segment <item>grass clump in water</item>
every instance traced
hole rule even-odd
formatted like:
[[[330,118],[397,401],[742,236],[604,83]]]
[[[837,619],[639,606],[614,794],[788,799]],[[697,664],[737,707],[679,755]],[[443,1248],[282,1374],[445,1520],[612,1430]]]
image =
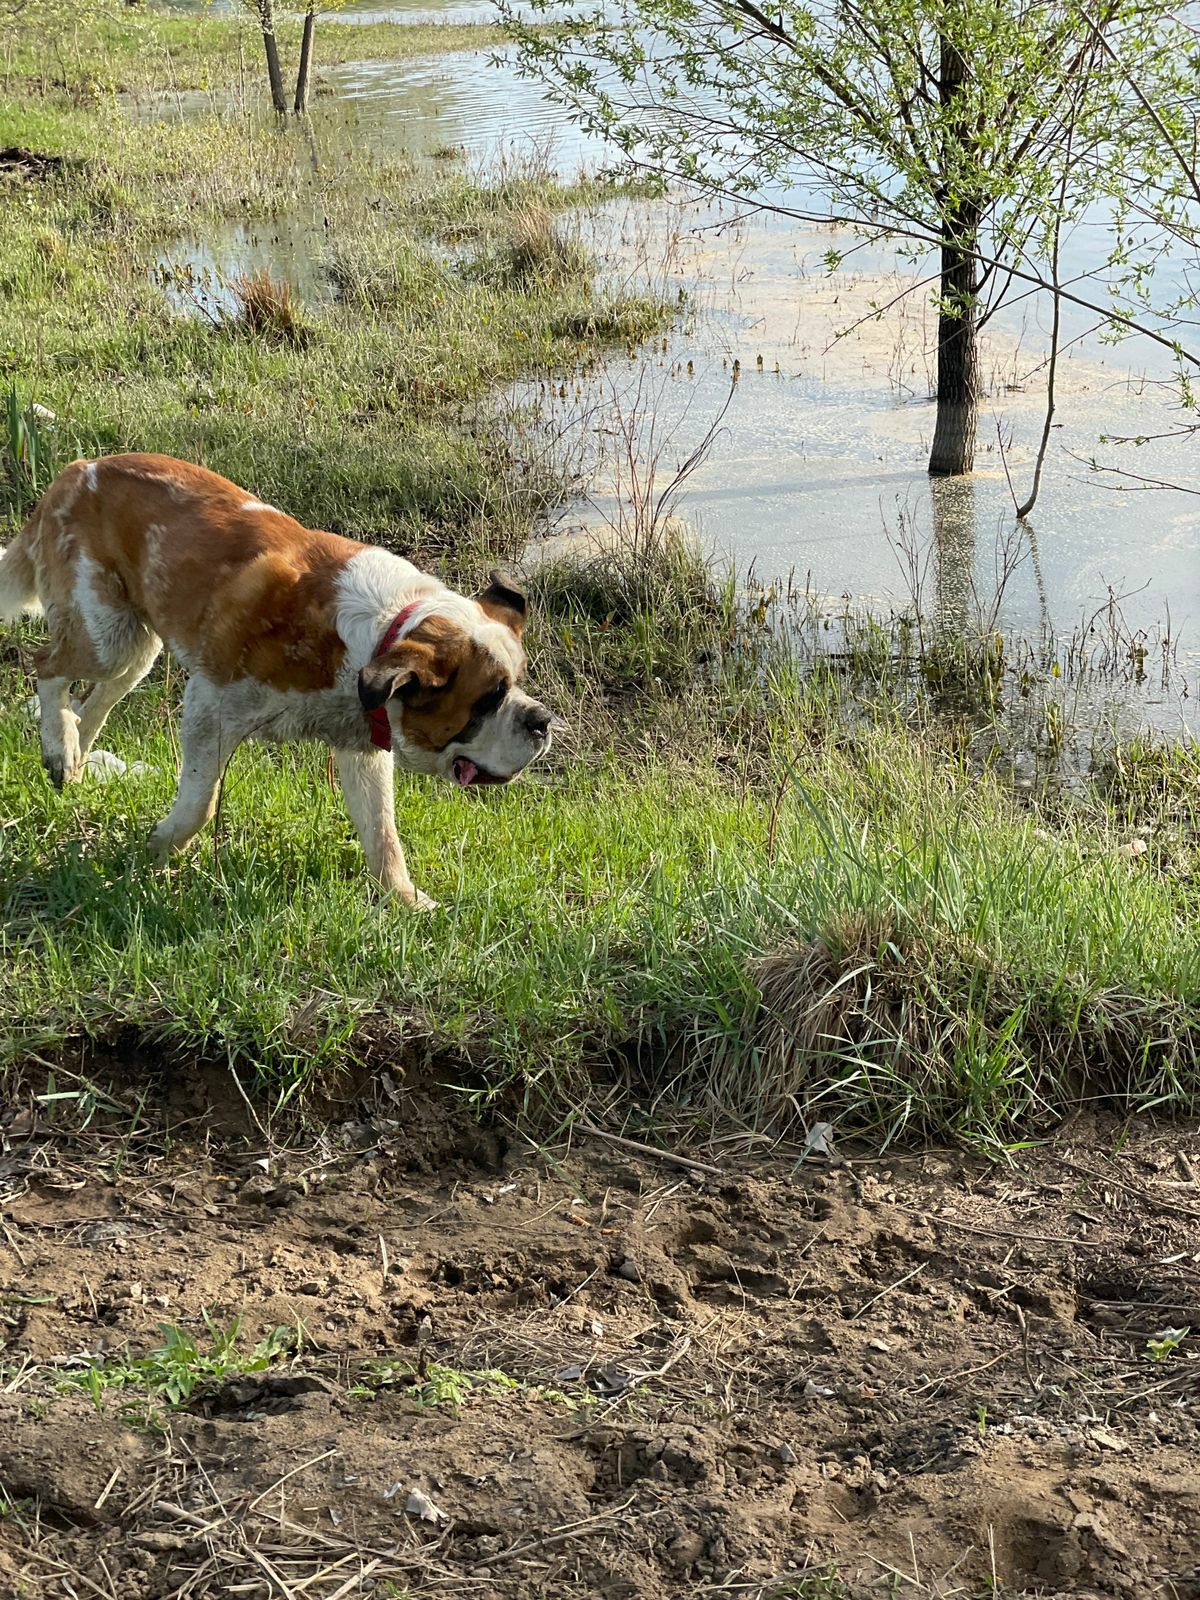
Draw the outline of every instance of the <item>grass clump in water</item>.
[[[590,279],[596,266],[577,239],[564,236],[547,206],[541,203],[534,203],[517,210],[512,219],[507,263],[509,275],[517,284],[532,281],[548,282]]]
[[[310,341],[311,329],[292,285],[285,280],[274,278],[266,267],[253,272],[237,272],[229,282],[238,306],[233,325],[251,336],[299,349]]]

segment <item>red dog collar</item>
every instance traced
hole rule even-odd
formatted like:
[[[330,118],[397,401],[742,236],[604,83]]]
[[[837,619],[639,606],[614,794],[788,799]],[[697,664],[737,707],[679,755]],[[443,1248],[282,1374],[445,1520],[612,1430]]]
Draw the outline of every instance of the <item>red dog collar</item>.
[[[371,742],[375,747],[385,750],[392,749],[392,736],[391,727],[384,705],[367,712]],[[423,601],[417,600],[408,604],[391,621],[375,653],[376,659],[392,647],[404,626]]]

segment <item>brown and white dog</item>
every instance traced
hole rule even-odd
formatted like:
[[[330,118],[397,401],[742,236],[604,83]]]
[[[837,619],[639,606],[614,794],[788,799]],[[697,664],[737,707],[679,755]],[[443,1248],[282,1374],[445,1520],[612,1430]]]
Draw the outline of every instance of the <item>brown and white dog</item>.
[[[189,672],[182,712],[182,763],[174,806],[150,837],[160,862],[187,844],[213,815],[221,777],[234,749],[243,739],[317,739],[332,747],[345,798],[372,873],[410,907],[432,905],[412,883],[395,827],[392,767],[438,775],[460,786],[507,782],[550,746],[552,715],[517,686],[524,670],[525,597],[497,573],[481,595],[466,599],[390,551],[312,530],[204,468],[157,455],[129,454],[75,462],[60,474],[0,562],[0,618],[42,608],[51,638],[36,656],[43,762],[56,786],[75,780],[111,709],[148,673],[164,642]],[[76,716],[69,691],[77,679],[94,684]]]

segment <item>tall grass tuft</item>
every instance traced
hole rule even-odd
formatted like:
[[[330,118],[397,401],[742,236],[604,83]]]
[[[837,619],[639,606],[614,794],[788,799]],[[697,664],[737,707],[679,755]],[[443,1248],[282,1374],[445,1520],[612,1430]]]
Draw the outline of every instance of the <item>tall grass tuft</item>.
[[[538,200],[519,206],[511,219],[507,263],[509,277],[518,284],[531,282],[562,283],[589,277],[596,266],[578,239],[564,234],[547,206]]]
[[[11,491],[17,516],[23,516],[54,477],[56,456],[51,430],[54,414],[33,401],[22,407],[16,384],[9,385],[4,405],[3,472]]]
[[[265,267],[252,272],[237,272],[230,277],[230,285],[237,307],[233,322],[238,329],[253,337],[302,349],[312,337],[312,331],[293,286],[286,280],[274,277]]]

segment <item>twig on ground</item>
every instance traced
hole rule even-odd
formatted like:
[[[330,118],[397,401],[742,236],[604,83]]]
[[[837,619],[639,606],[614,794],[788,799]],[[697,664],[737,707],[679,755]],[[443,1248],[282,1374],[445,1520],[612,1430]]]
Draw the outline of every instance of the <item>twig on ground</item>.
[[[716,1177],[728,1176],[723,1169],[687,1156],[629,1139],[598,1128],[581,1117],[574,1125],[583,1132],[634,1152],[653,1157]]]
[[[916,1266],[875,1295],[849,1317],[848,1321],[853,1322],[863,1315],[869,1309],[892,1293],[923,1270],[928,1263],[920,1261]]]

